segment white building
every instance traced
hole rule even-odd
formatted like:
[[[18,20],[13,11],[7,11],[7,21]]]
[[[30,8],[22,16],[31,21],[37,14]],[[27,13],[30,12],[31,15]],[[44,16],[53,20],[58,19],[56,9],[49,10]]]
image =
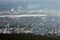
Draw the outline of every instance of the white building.
[[[28,30],[24,30],[24,28],[15,28],[15,33],[32,33],[32,31]]]
[[[12,29],[14,28],[8,28],[10,29],[6,28],[4,29],[3,30],[3,34],[11,34],[12,33]]]

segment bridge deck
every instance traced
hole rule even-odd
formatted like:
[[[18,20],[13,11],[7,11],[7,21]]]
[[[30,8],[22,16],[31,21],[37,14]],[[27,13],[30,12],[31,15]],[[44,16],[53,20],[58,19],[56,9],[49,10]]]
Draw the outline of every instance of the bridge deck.
[[[22,15],[0,15],[0,17],[38,17],[43,16],[47,16],[47,14],[24,14]]]

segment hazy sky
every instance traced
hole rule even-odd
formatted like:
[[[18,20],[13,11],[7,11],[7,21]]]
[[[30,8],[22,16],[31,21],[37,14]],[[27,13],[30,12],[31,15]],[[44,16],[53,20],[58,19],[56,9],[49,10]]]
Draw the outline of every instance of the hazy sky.
[[[0,0],[0,2],[14,2],[17,1],[15,2],[20,1],[48,1],[59,2],[60,0]]]
[[[54,9],[59,10],[60,8],[60,0],[0,0],[0,5],[6,4],[5,5],[12,2],[12,3],[16,3],[16,1],[19,5],[23,4],[22,5],[24,4],[24,8],[25,7],[28,9]],[[18,3],[19,1],[20,3],[21,4]]]

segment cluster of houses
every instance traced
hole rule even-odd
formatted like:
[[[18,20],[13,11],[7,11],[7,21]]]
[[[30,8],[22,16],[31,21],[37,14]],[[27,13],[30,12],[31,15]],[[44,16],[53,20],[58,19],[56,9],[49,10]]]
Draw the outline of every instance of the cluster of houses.
[[[0,33],[7,34],[11,34],[18,33],[16,34],[23,33],[33,33],[37,35],[41,35],[50,34],[54,34],[59,36],[60,34],[60,30],[56,29],[58,30],[48,30],[44,28],[38,28],[40,27],[36,28],[38,27],[33,28],[30,30],[29,30],[25,27],[19,27],[19,25],[16,27],[9,27],[9,24],[6,25],[8,26],[4,28],[0,28]],[[35,31],[36,30],[38,31]]]
[[[0,33],[7,34],[18,33],[31,33],[33,32],[29,30],[25,30],[25,28],[20,28],[19,26],[17,27],[9,27],[9,23],[8,26],[4,28],[0,28]]]

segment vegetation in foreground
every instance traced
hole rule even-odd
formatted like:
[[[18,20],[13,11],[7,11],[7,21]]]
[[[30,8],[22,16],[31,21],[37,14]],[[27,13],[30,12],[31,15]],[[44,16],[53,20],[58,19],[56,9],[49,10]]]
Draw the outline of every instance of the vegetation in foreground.
[[[38,35],[28,34],[0,34],[0,40],[60,40],[60,37],[51,37]]]

